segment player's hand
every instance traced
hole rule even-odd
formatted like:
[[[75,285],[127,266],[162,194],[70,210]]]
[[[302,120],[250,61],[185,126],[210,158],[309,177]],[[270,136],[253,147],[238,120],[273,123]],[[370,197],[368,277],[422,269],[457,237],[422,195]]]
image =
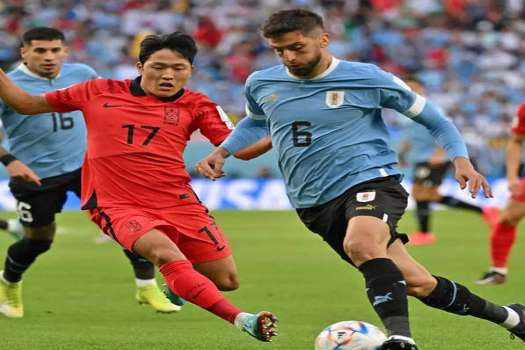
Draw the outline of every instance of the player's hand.
[[[219,147],[208,156],[197,163],[196,169],[201,175],[209,178],[215,180],[224,176],[225,174],[223,170],[225,159],[229,154],[227,150],[221,147]]]
[[[518,196],[522,194],[523,190],[522,191],[522,186],[520,181],[517,177],[516,179],[509,179],[508,182],[508,188],[512,196]]]
[[[493,198],[492,190],[486,179],[480,174],[475,170],[472,164],[468,159],[462,157],[458,157],[454,159],[455,173],[455,177],[460,186],[461,189],[465,189],[467,186],[472,198],[476,198],[479,191],[482,189],[486,198]]]
[[[6,169],[10,177],[15,179],[19,179],[41,186],[41,180],[38,175],[37,175],[26,165],[22,162],[18,160],[14,160],[7,165]]]

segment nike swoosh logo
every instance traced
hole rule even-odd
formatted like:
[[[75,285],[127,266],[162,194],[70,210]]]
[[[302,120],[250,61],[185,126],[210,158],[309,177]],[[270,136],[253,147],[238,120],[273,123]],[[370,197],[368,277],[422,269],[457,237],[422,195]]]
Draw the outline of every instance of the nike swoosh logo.
[[[103,104],[103,107],[106,108],[113,108],[124,107],[124,105],[113,105],[106,102],[106,103]]]

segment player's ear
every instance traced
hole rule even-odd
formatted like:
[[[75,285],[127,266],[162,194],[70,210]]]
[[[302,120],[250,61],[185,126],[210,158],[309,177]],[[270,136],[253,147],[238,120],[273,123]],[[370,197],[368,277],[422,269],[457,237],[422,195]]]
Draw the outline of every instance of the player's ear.
[[[320,36],[320,47],[323,49],[327,48],[329,44],[329,34],[327,32],[323,32]]]
[[[69,56],[70,52],[70,50],[68,46],[64,46],[63,51],[65,56]]]
[[[143,71],[143,67],[144,68],[142,63],[141,62],[137,62],[136,65],[137,71],[139,75],[142,75]]]
[[[28,48],[24,45],[22,45],[20,49],[20,54],[23,62],[24,60],[25,62],[25,56],[26,56],[28,52]]]

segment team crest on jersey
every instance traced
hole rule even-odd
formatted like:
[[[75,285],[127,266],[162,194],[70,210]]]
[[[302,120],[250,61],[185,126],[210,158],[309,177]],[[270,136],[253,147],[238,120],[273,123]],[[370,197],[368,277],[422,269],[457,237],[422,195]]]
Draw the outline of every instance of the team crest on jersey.
[[[177,124],[179,119],[179,108],[168,106],[166,106],[165,109],[165,113],[164,122],[170,124]]]
[[[341,106],[344,102],[344,91],[327,91],[326,93],[326,97],[325,101],[327,106],[331,108],[336,108]]]

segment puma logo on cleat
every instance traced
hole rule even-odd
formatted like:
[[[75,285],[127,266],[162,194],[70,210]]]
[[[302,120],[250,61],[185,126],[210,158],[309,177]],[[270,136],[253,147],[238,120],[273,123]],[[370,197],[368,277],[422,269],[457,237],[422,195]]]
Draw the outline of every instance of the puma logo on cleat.
[[[373,306],[375,306],[393,300],[392,296],[392,292],[390,292],[383,296],[375,296],[374,299]]]

